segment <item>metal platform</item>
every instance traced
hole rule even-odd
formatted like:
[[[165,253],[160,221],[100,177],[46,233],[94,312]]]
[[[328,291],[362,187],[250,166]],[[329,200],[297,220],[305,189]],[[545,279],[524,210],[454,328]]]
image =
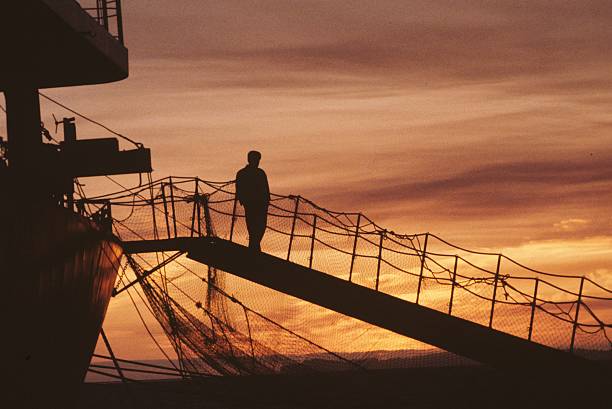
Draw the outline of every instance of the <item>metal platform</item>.
[[[99,84],[122,80],[128,76],[128,51],[119,39],[114,36],[74,0],[2,0],[0,4],[0,48],[2,64],[0,64],[0,91],[25,86],[30,89]]]

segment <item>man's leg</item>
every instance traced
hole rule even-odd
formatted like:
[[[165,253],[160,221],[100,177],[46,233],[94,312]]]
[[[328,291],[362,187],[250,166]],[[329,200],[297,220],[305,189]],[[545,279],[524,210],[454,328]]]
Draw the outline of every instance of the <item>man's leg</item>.
[[[256,250],[261,250],[260,245],[262,239],[264,235],[267,225],[267,206],[257,209],[256,218],[256,223],[254,235],[254,240]]]
[[[258,247],[254,243],[259,243],[257,240],[257,216],[252,206],[245,206],[245,214],[247,229],[249,236],[249,248],[254,249]]]

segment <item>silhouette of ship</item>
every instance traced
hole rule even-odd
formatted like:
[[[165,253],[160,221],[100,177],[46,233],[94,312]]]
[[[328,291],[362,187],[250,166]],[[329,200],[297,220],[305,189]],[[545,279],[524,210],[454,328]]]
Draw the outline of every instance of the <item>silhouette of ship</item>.
[[[74,197],[74,179],[78,177],[146,172],[151,170],[150,151],[140,146],[134,150],[120,151],[115,138],[78,140],[73,117],[63,119],[64,141],[56,144],[43,143],[39,96],[39,89],[104,83],[121,80],[128,76],[128,50],[124,47],[120,1],[97,0],[94,8],[86,9],[75,0],[5,0],[0,3],[0,33],[3,39],[0,73],[0,90],[5,94],[8,142],[3,141],[0,162],[1,201],[0,206],[0,264],[5,282],[3,298],[5,302],[2,349],[6,357],[4,371],[9,379],[2,407],[47,408],[67,408],[74,404],[98,338],[113,288],[122,254],[121,247],[113,241],[109,210],[105,208],[93,215],[87,216]]]

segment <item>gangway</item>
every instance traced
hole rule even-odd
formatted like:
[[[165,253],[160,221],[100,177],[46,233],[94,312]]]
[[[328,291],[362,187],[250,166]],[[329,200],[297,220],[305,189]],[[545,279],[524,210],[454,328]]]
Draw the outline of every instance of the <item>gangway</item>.
[[[598,365],[587,359],[506,333],[359,285],[307,267],[267,254],[255,251],[243,246],[220,238],[210,237],[188,237],[152,240],[128,241],[122,243],[126,253],[168,252],[173,251],[186,252],[189,258],[253,282],[326,308],[409,337],[491,366],[506,370],[535,370],[540,373],[586,374],[598,369]]]

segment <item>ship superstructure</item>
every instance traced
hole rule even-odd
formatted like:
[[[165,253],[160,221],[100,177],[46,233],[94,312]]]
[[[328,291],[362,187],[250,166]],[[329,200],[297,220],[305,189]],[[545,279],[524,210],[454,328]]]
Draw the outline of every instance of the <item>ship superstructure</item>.
[[[150,151],[141,146],[122,152],[115,138],[79,140],[72,118],[63,119],[64,141],[58,144],[43,143],[39,95],[39,89],[104,83],[121,80],[128,76],[128,52],[124,45],[120,1],[97,0],[90,10],[73,0],[5,0],[0,3],[0,33],[2,40],[2,63],[0,67],[0,90],[5,95],[8,139],[3,145],[3,158],[0,168],[2,195],[0,206],[0,269],[8,285],[4,296],[7,315],[2,340],[10,382],[3,397],[3,407],[40,408],[67,408],[74,404],[97,340],[112,291],[122,251],[111,234],[108,209],[104,208],[92,217],[80,213],[73,199],[74,180],[78,177],[151,171]]]

